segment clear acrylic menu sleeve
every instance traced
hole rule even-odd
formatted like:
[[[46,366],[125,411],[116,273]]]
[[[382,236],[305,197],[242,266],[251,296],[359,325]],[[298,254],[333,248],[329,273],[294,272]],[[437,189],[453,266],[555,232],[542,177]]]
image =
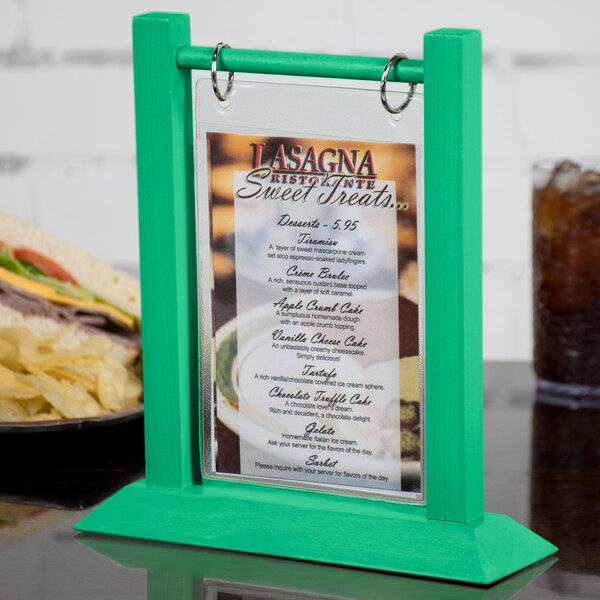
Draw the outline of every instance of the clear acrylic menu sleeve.
[[[239,83],[226,105],[217,101],[209,81],[197,81],[197,149],[199,241],[203,364],[204,466],[205,475],[419,502],[423,500],[423,415],[422,280],[422,172],[423,130],[422,95],[416,94],[399,118],[384,111],[372,90],[322,86]]]

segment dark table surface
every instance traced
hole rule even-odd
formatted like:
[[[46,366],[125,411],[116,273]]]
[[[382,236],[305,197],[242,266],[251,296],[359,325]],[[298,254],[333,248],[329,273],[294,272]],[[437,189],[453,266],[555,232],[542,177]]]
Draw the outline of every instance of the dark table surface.
[[[201,598],[220,600],[298,600],[302,598],[476,598],[503,599],[600,598],[600,407],[575,408],[544,402],[536,392],[535,380],[528,363],[489,363],[484,370],[486,497],[486,511],[506,514],[560,547],[558,554],[492,586],[481,587],[344,568],[181,546],[75,533],[72,528],[93,506],[127,483],[143,476],[143,424],[140,418],[104,427],[47,432],[3,432],[0,436],[0,599]]]

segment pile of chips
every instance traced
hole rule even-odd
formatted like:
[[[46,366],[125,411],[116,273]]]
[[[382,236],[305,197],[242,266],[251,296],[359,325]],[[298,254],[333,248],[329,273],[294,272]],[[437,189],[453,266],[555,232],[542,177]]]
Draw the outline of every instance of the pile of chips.
[[[61,349],[60,341],[76,324],[64,328],[49,336],[41,337],[24,327],[10,327],[0,328],[0,421],[9,422],[53,420],[58,419],[96,417],[134,407],[142,402],[142,384],[133,367],[127,367],[110,356],[114,343],[108,336],[95,335],[88,338],[73,350]]]

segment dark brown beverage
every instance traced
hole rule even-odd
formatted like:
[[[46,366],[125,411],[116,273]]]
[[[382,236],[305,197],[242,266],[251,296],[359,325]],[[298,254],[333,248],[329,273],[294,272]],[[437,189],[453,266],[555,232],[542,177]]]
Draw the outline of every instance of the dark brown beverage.
[[[537,163],[534,168],[533,213],[533,273],[534,351],[535,371],[541,380],[563,384],[574,384],[575,391],[579,385],[586,394],[588,386],[600,386],[600,171],[578,162],[563,161],[558,163]]]

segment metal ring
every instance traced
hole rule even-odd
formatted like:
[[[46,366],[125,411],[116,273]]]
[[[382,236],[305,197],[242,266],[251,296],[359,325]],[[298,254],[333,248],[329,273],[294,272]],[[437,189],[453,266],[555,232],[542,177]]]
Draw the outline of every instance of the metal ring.
[[[224,94],[221,93],[218,87],[217,74],[217,69],[216,67],[218,54],[221,48],[231,48],[228,44],[220,42],[216,46],[213,53],[212,59],[211,72],[212,86],[217,99],[223,102],[228,98],[232,89],[234,77],[234,72],[230,71],[229,73],[227,87]]]
[[[397,114],[403,111],[408,105],[412,99],[416,88],[416,83],[411,83],[410,86],[407,98],[401,105],[395,108],[391,107],[390,106],[387,101],[386,89],[388,73],[394,63],[408,58],[404,53],[397,53],[391,57],[385,66],[380,84],[380,98],[385,109],[392,114]]]

